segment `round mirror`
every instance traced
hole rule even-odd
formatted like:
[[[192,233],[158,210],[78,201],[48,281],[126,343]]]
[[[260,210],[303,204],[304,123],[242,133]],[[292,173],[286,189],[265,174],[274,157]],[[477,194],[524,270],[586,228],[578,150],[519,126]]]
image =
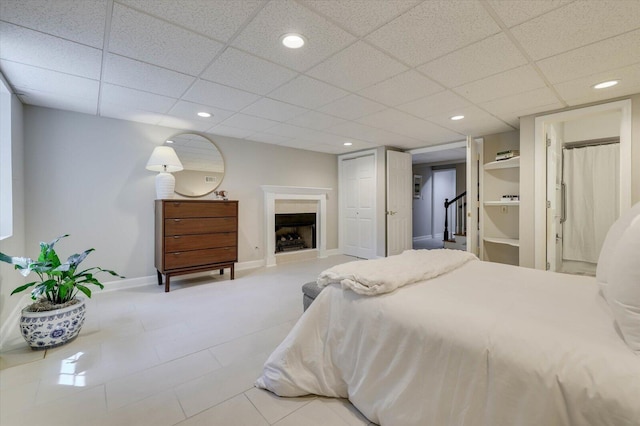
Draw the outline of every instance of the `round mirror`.
[[[224,160],[219,150],[213,141],[202,135],[191,133],[183,133],[174,136],[167,141],[168,146],[173,147],[184,168],[182,171],[173,173],[176,181],[175,192],[180,195],[187,197],[199,197],[209,194],[219,186],[224,176]]]

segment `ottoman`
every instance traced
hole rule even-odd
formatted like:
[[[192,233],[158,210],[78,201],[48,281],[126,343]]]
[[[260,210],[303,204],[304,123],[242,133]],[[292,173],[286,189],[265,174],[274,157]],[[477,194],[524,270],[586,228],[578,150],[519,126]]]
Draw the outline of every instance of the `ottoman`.
[[[307,283],[302,286],[303,298],[303,308],[306,312],[307,309],[322,290],[322,288],[318,286],[316,282],[312,281]]]

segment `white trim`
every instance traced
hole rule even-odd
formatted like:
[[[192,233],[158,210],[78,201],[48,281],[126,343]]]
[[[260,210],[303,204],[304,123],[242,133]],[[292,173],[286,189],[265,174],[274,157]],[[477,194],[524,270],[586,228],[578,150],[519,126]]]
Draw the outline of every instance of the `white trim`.
[[[422,241],[433,239],[432,235],[430,233],[429,235],[425,235],[421,236],[413,237],[413,242],[417,242]]]
[[[237,262],[234,270],[239,271],[258,268],[266,266],[265,265],[265,261],[266,260],[262,259],[261,260],[251,261],[247,261],[238,263]]]
[[[329,188],[320,188],[266,185],[260,185],[264,192],[265,228],[264,227],[265,255],[264,262],[267,267],[276,266],[275,247],[275,200],[313,200],[318,201],[317,213],[316,239],[319,259],[327,257],[326,252],[327,193],[333,189]]]
[[[337,249],[327,249],[325,253],[327,257],[331,256],[340,255],[343,253],[339,250],[341,249],[335,248]]]
[[[546,245],[547,241],[546,218],[546,197],[547,193],[546,184],[546,153],[545,126],[550,123],[567,121],[589,115],[610,111],[621,111],[620,142],[620,215],[631,207],[632,160],[631,153],[631,140],[632,126],[631,122],[632,104],[630,99],[607,103],[540,116],[535,118],[534,135],[534,168],[535,172],[534,189],[534,268],[546,270]]]

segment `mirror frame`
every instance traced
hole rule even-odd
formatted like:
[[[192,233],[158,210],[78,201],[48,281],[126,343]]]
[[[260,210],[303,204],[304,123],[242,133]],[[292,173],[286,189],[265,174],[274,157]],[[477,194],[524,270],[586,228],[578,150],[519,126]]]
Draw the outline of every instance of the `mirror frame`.
[[[175,138],[179,137],[183,135],[195,135],[200,137],[212,144],[214,148],[218,151],[222,160],[224,169],[221,178],[217,184],[209,191],[205,193],[198,195],[189,195],[183,194],[174,189],[174,193],[180,196],[188,198],[199,198],[204,197],[214,192],[218,188],[219,188],[224,179],[226,172],[226,161],[222,152],[215,142],[208,136],[199,132],[193,131],[182,131],[184,132],[177,133],[165,139],[165,145],[167,140],[171,140]],[[172,146],[176,152],[180,159],[179,150],[174,148],[176,147],[169,143],[168,146]],[[188,170],[186,167],[184,170]]]

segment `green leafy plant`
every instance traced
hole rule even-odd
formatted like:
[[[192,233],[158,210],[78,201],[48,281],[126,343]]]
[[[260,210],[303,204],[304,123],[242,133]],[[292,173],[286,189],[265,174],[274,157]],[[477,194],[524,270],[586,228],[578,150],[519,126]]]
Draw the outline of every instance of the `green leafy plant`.
[[[64,304],[74,299],[79,291],[91,298],[91,291],[86,285],[94,285],[103,290],[104,286],[94,275],[98,273],[104,272],[116,277],[125,278],[115,272],[97,267],[93,267],[79,271],[77,270],[79,265],[94,249],[89,249],[79,254],[73,254],[62,264],[53,246],[60,240],[69,234],[65,234],[48,243],[40,242],[40,254],[37,260],[25,257],[12,257],[0,252],[0,261],[15,265],[15,269],[26,277],[32,272],[38,274],[39,280],[22,285],[12,291],[12,295],[34,287],[31,291],[31,299],[36,300],[46,300],[53,304]]]

